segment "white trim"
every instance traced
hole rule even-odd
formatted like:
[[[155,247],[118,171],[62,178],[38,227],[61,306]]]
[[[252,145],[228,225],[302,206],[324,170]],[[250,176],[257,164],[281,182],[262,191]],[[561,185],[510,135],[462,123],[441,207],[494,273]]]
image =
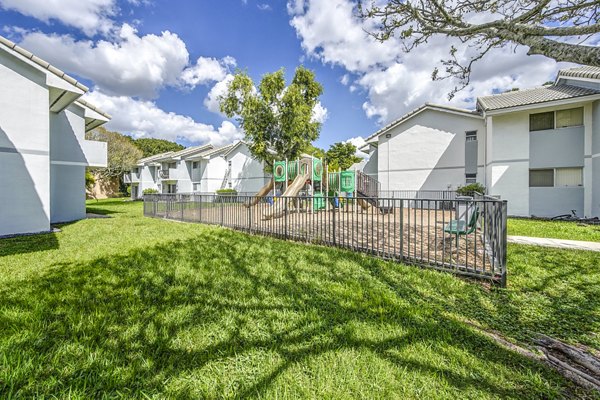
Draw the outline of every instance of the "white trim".
[[[592,160],[593,158],[597,158],[600,157],[600,153],[595,154],[591,155]]]
[[[572,76],[561,75],[560,72],[555,83],[556,84],[561,80],[571,80],[588,82],[595,83],[599,83],[600,79],[596,78],[588,78]]]
[[[88,166],[88,163],[82,162],[61,161],[60,161],[51,161],[51,164],[54,165],[58,165],[77,166]]]

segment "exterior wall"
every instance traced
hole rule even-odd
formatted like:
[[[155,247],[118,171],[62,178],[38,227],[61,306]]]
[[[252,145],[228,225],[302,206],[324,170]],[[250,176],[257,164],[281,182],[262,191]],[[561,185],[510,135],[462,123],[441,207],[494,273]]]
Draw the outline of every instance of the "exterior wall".
[[[591,216],[596,216],[600,217],[600,101],[593,102],[592,111],[592,120],[593,118],[591,133],[592,131],[591,157],[585,161],[591,165],[591,176],[592,188],[590,188],[591,196]]]
[[[59,113],[50,113],[50,138],[51,172],[50,180],[51,184],[51,223],[66,222],[85,218],[85,167],[87,163],[87,158],[81,145],[85,140],[85,123],[84,110],[77,106],[71,106]]]
[[[0,236],[4,235],[48,231],[50,227],[50,172],[49,149],[49,94],[44,74],[0,50],[0,116],[0,164],[4,170],[0,177]]]
[[[389,138],[384,134],[380,136],[376,159],[378,167],[378,179],[381,183],[382,190],[444,190],[457,187],[465,184],[465,131],[478,131],[478,159],[482,160],[484,151],[484,125],[482,119],[433,110],[424,110],[403,123],[395,127],[388,132]],[[483,182],[483,165],[480,165],[477,180]]]
[[[158,186],[157,182],[158,180],[157,173],[157,168],[153,166],[145,166],[141,167],[139,188],[138,191],[138,198],[141,198],[143,195],[143,190],[148,189],[153,189],[158,190]]]
[[[192,163],[184,160],[182,160],[177,163],[177,193],[187,193],[192,192],[192,188],[191,171]]]
[[[535,188],[530,188],[530,215],[541,217],[551,217],[563,214],[571,214],[571,210],[575,210],[578,216],[584,215],[584,189],[579,187],[575,188],[553,188],[537,187]]]
[[[56,223],[72,221],[85,218],[86,214],[86,208],[85,201],[86,197],[85,188],[85,166],[77,165],[51,164],[51,222]]]
[[[488,186],[489,193],[508,201],[508,215],[529,216],[552,216],[568,213],[574,208],[580,216],[588,214],[585,210],[585,201],[586,191],[591,189],[590,179],[584,179],[584,187],[563,188],[559,187],[549,188],[529,188],[529,169],[538,168],[584,167],[584,178],[589,169],[585,166],[586,131],[590,129],[591,121],[591,109],[589,104],[578,103],[554,108],[543,108],[510,113],[491,117],[492,123],[488,125]],[[529,132],[529,114],[573,108],[584,106],[584,126]]]
[[[227,161],[231,161],[231,172],[230,177],[231,187],[239,192],[245,192],[254,193],[259,191],[268,181],[269,177],[265,175],[263,164],[252,157],[246,145],[241,145],[235,149],[233,153],[228,154]]]
[[[202,178],[201,184],[202,192],[208,192],[212,193],[220,189],[226,174],[228,165],[227,161],[221,155],[216,155],[207,161]]]
[[[378,179],[378,150],[375,150],[371,152],[371,153],[368,160],[364,165],[362,171],[363,173],[372,177],[376,179]]]
[[[584,167],[584,126],[549,130],[530,132],[530,168],[559,167]]]

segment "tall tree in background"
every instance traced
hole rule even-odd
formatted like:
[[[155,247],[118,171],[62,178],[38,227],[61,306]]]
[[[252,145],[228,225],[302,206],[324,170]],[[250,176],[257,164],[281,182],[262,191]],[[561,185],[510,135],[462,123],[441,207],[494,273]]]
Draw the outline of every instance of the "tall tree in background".
[[[349,168],[354,164],[361,161],[362,159],[356,155],[357,148],[351,143],[338,142],[333,144],[327,152],[326,151],[325,158],[328,165],[328,169],[332,171],[339,170],[345,170]]]
[[[98,170],[97,174],[104,178],[121,178],[123,174],[130,171],[132,167],[136,165],[138,160],[142,157],[142,151],[136,147],[130,138],[117,132],[109,131],[103,127],[100,127],[86,134],[87,139],[98,141],[107,142],[108,160],[108,164],[107,168]]]
[[[375,20],[378,26],[372,33],[379,41],[386,41],[395,36],[400,38],[406,53],[424,44],[435,35],[458,38],[473,50],[468,60],[460,60],[455,47],[451,46],[449,59],[441,61],[446,70],[441,74],[437,68],[432,73],[433,79],[458,78],[461,83],[449,94],[449,98],[469,84],[473,64],[484,57],[491,49],[511,45],[523,45],[529,48],[529,55],[539,54],[556,60],[600,67],[600,47],[581,44],[585,39],[600,32],[600,1],[588,0],[458,0],[454,1],[428,0],[388,0],[383,2],[368,0],[369,6],[359,6],[361,17]]]
[[[178,151],[183,150],[185,146],[166,140],[162,139],[146,138],[142,138],[138,139],[133,139],[133,143],[142,151],[144,157],[149,157],[158,154],[170,151]]]
[[[321,123],[313,119],[313,111],[323,90],[322,85],[316,81],[313,72],[301,66],[296,69],[295,74],[290,85],[286,87],[283,69],[263,76],[257,88],[246,72],[238,71],[229,85],[227,93],[220,97],[220,110],[230,118],[235,117],[245,133],[251,153],[259,160],[265,162],[270,169],[275,159],[297,158],[307,146],[319,137]]]

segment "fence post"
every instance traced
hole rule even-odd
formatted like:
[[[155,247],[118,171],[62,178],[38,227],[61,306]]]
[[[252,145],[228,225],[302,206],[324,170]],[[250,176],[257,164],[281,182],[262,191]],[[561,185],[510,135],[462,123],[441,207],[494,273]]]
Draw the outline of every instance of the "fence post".
[[[286,241],[288,238],[288,199],[284,197],[283,196],[284,205],[283,210],[284,208],[284,237]]]
[[[506,287],[507,281],[507,270],[506,266],[507,262],[507,200],[502,200],[501,225],[502,223],[501,244],[502,251],[501,258],[501,287]]]
[[[403,261],[404,259],[404,253],[403,249],[404,239],[404,228],[403,230],[404,222],[404,211],[403,213],[404,207],[404,199],[400,199],[400,260]]]
[[[251,232],[252,232],[252,207],[250,206],[252,199],[247,199],[245,200],[249,200],[248,203],[248,231]]]
[[[222,199],[217,203],[220,205],[220,225],[223,226],[224,220],[224,215],[223,217],[224,211],[223,202],[221,201]]]
[[[333,243],[334,247],[337,243],[336,238],[336,209],[335,205],[332,209],[333,210],[332,225],[333,239]],[[338,204],[338,208],[340,206],[339,202]]]
[[[183,195],[179,195],[180,204],[181,210],[181,221],[184,221],[184,208]]]

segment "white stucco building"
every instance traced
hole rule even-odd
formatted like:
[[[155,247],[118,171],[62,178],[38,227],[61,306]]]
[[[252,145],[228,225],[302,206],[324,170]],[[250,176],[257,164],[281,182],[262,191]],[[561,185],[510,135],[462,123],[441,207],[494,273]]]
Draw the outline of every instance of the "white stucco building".
[[[369,152],[371,158],[363,167],[363,171],[379,180],[383,190],[442,190],[453,189],[474,182],[482,183],[490,194],[508,200],[509,215],[530,216],[552,216],[576,210],[578,216],[600,216],[600,67],[578,67],[561,71],[553,85],[492,95],[478,98],[475,111],[431,104],[426,104],[386,126],[369,137],[363,150]]]
[[[168,152],[139,160],[138,165],[125,178],[125,182],[131,184],[131,197],[135,199],[141,198],[145,189],[154,189],[161,193],[213,193],[220,189],[235,189],[238,193],[257,192],[269,179],[264,172],[264,165],[252,157],[246,144],[242,141],[238,141],[232,144],[220,147],[215,147],[210,144],[188,148],[178,152]]]
[[[0,236],[29,233],[46,232],[51,229],[50,224],[85,218],[85,166],[106,167],[107,161],[106,143],[85,140],[85,132],[95,128],[108,121],[110,117],[93,106],[79,99],[88,89],[82,84],[8,40],[0,36],[0,134],[0,165],[3,171],[0,175]]]

